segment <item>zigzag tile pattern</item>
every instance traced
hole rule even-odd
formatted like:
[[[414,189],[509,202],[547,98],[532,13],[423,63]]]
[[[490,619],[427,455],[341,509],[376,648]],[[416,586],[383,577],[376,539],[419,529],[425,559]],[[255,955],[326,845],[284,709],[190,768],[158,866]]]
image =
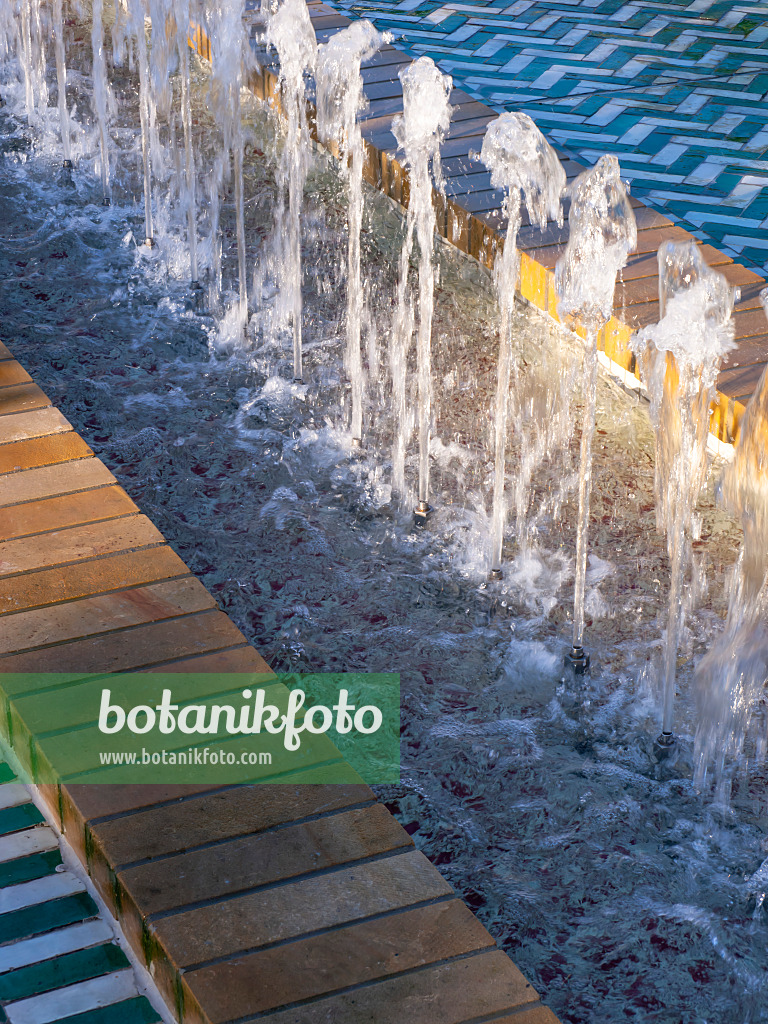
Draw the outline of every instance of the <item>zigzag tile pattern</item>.
[[[748,0],[671,0],[665,3],[642,0],[458,0],[406,0],[393,4],[378,0],[330,0],[337,10],[372,19],[378,28],[392,30],[397,45],[415,55],[428,54],[467,91],[496,110],[521,109],[530,114],[556,145],[590,164],[606,151],[616,153],[636,195],[739,261],[768,274],[768,3]]]

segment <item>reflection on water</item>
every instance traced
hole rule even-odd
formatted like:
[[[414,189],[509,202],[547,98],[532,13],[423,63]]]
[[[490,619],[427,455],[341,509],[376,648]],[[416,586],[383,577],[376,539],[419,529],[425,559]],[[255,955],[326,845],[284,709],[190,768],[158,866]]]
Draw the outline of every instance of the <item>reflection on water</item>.
[[[489,414],[496,382],[497,316],[490,280],[473,263],[442,251],[433,325],[434,405],[432,491],[438,511],[424,532],[391,499],[392,414],[386,357],[366,390],[370,431],[363,454],[350,449],[350,400],[343,373],[344,213],[341,184],[317,161],[310,175],[304,236],[304,386],[293,385],[292,336],[271,319],[271,287],[262,283],[246,345],[238,347],[215,320],[189,310],[183,204],[157,213],[158,250],[142,254],[141,163],[138,150],[112,170],[113,207],[101,207],[101,185],[84,160],[72,187],[58,182],[53,144],[32,136],[7,109],[0,111],[0,295],[4,339],[275,669],[401,671],[403,693],[403,783],[380,794],[566,1024],[625,1020],[719,1024],[768,1021],[768,919],[763,905],[766,847],[765,778],[757,772],[735,779],[730,810],[694,793],[690,750],[695,723],[690,666],[722,628],[724,572],[736,558],[739,530],[715,507],[710,488],[698,509],[702,522],[680,651],[677,727],[684,748],[673,770],[650,759],[660,700],[659,664],[669,568],[664,540],[654,532],[653,441],[645,409],[605,380],[599,384],[585,612],[595,670],[591,680],[561,683],[562,655],[571,630],[577,442],[543,459],[531,482],[523,552],[507,529],[504,584],[485,584],[492,486]],[[370,292],[366,353],[386,353],[402,224],[386,203],[369,196],[361,243]],[[564,376],[577,376],[578,353],[538,313],[514,314],[515,352],[531,406],[551,408]],[[247,262],[252,267],[271,228],[275,185],[268,163],[256,154],[276,148],[270,126],[251,109],[245,175]],[[223,281],[237,296],[236,213],[231,194],[222,201]],[[74,153],[99,147],[72,124]],[[511,435],[508,466],[518,465],[522,430]],[[418,452],[409,449],[404,473],[415,481]],[[199,121],[201,72],[195,68],[193,91]],[[202,235],[201,268],[212,264]]]

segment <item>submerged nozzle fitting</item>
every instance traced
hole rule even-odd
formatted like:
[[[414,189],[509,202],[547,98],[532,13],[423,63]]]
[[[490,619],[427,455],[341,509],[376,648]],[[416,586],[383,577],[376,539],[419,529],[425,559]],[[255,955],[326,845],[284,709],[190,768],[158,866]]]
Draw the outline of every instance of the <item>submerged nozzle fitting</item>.
[[[575,675],[583,675],[589,673],[590,663],[590,655],[584,651],[583,646],[572,646],[564,657],[565,665],[571,667]]]
[[[420,500],[414,512],[415,525],[424,526],[432,513],[434,511],[432,506],[426,501]]]
[[[155,239],[152,237],[145,237],[144,244],[148,248],[154,248],[156,245]]]
[[[73,161],[70,159],[64,159],[62,165],[63,169],[70,171],[73,169]]]
[[[350,443],[352,449],[359,451],[362,447],[362,438],[358,437],[352,437]]]
[[[503,580],[503,572],[501,568],[494,568],[489,571],[488,577],[489,582],[499,582]]]
[[[111,201],[110,197],[105,195],[102,200],[102,206],[107,207],[111,206]]]
[[[662,761],[668,759],[674,752],[677,746],[677,740],[673,733],[669,732],[662,732],[654,742],[653,751],[654,758],[658,761]]]
[[[198,280],[193,280],[190,284],[190,289],[192,296],[192,308],[198,312],[202,306],[204,289]]]

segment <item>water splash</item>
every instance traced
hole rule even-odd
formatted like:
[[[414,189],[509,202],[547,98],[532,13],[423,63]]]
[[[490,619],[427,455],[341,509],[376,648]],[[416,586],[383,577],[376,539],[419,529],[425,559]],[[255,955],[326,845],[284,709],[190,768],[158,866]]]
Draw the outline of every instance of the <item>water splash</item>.
[[[531,223],[537,224],[543,232],[550,218],[562,226],[563,216],[560,198],[566,183],[566,175],[554,151],[528,115],[514,112],[503,114],[487,127],[480,157],[491,172],[491,185],[505,190],[504,211],[507,217],[507,228],[503,252],[493,268],[501,313],[498,373],[494,423],[495,437],[494,480],[490,570],[494,578],[501,578],[503,537],[506,512],[504,493],[509,397],[512,368],[512,315],[519,262],[516,242],[521,220],[521,194],[525,201]],[[532,464],[528,458],[526,469]]]
[[[569,219],[570,234],[564,255],[557,262],[555,277],[559,316],[567,322],[586,331],[585,372],[585,403],[580,456],[579,501],[574,598],[573,651],[577,659],[583,657],[584,612],[592,458],[592,442],[595,424],[597,377],[597,333],[612,316],[616,275],[636,246],[637,232],[635,218],[621,177],[618,159],[607,154],[591,169],[579,175],[569,189],[571,204]]]
[[[318,49],[316,78],[317,86],[317,124],[319,136],[336,148],[347,189],[348,212],[347,293],[347,342],[345,364],[352,386],[352,412],[351,427],[352,439],[362,441],[363,427],[364,372],[362,363],[361,336],[363,309],[360,239],[363,209],[362,185],[364,154],[362,135],[357,116],[367,107],[360,70],[362,62],[370,59],[385,42],[391,41],[391,35],[378,32],[370,22],[365,20],[353,23]]]
[[[768,728],[764,686],[768,671],[768,633],[765,627],[768,604],[766,577],[768,570],[768,373],[764,372],[743,416],[733,459],[725,468],[719,486],[719,495],[723,505],[742,523],[743,535],[741,550],[731,575],[727,616],[722,635],[696,667],[695,677],[699,713],[695,747],[695,781],[703,788],[712,764],[717,788],[723,793],[735,767],[748,761],[747,742],[751,731],[751,759],[758,764],[764,761],[768,746]],[[760,296],[768,317],[768,288]]]
[[[293,336],[294,379],[300,382],[303,376],[302,355],[302,295],[301,214],[304,187],[309,166],[310,140],[307,123],[305,77],[308,72],[314,71],[317,58],[317,41],[304,0],[286,0],[269,19],[267,25],[267,42],[277,50],[280,62],[279,80],[282,109],[286,119],[285,137],[277,174],[279,192],[276,217],[276,240],[281,246],[281,287],[288,310]],[[288,221],[287,238],[283,239],[279,230],[284,218],[286,190],[288,195]]]
[[[733,346],[734,328],[730,318],[735,294],[723,276],[708,268],[695,242],[666,243],[658,250],[661,321],[640,331],[632,344],[651,398],[651,418],[656,437],[655,486],[658,530],[665,532],[671,567],[668,614],[664,653],[664,697],[662,735],[671,736],[678,646],[683,622],[683,579],[688,558],[693,511],[707,472],[706,444],[709,424],[709,409],[721,359]]]
[[[452,85],[452,77],[442,74],[430,58],[423,56],[399,72],[403,88],[403,114],[392,121],[392,130],[404,157],[404,164],[409,173],[410,191],[405,236],[401,252],[396,315],[393,327],[391,361],[396,402],[400,415],[405,411],[405,377],[412,332],[412,316],[404,307],[410,305],[407,287],[408,267],[415,240],[419,246],[419,310],[417,342],[419,456],[418,512],[425,515],[429,512],[429,457],[431,402],[431,339],[435,278],[433,263],[433,240],[436,222],[432,199],[432,183],[441,190],[440,146],[448,129],[452,110],[449,101]],[[393,484],[402,498],[404,494],[404,455],[406,442],[407,420],[405,416],[400,419],[393,457]]]

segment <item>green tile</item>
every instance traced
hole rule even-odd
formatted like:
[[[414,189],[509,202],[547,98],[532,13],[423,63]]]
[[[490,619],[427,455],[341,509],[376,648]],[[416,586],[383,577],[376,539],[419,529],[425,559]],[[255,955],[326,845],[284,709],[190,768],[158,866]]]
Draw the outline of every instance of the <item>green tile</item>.
[[[162,1018],[152,1007],[146,998],[140,997],[119,1003],[61,1019],[57,1024],[159,1024]]]
[[[8,1003],[98,977],[129,966],[129,961],[118,945],[109,943],[77,951],[0,975],[0,1000]]]
[[[56,849],[34,854],[9,861],[0,864],[0,888],[38,879],[54,872],[57,866],[62,863],[60,852]]]
[[[0,784],[2,784],[15,781],[16,778],[10,767],[7,763],[0,761]]]
[[[12,833],[44,822],[44,817],[35,805],[30,802],[17,806],[0,809],[0,835]]]
[[[48,931],[74,923],[98,916],[98,910],[92,898],[86,893],[81,892],[58,900],[0,915],[0,943],[12,941]]]

